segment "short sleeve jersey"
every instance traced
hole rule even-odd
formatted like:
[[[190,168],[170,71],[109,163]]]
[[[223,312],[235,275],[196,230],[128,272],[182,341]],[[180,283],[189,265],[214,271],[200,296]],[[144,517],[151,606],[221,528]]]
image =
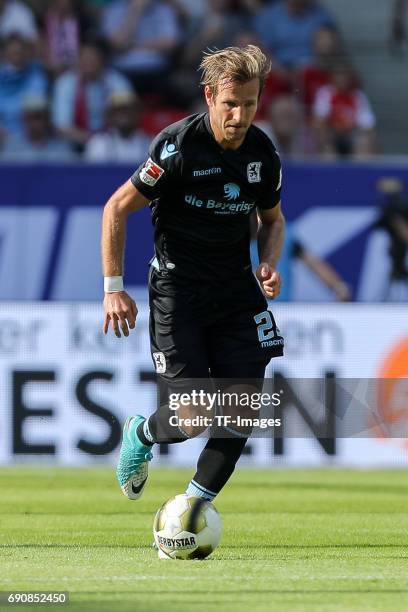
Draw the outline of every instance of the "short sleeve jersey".
[[[282,179],[281,163],[275,148],[268,136],[256,126],[251,126],[242,145],[236,150],[224,149],[216,142],[211,128],[208,113],[190,116],[164,129],[153,141],[150,147],[148,160],[140,166],[131,178],[134,185],[151,202],[152,218],[155,229],[155,251],[160,270],[172,270],[172,276],[207,280],[237,277],[250,265],[250,237],[249,216],[256,208],[269,209],[279,204]]]

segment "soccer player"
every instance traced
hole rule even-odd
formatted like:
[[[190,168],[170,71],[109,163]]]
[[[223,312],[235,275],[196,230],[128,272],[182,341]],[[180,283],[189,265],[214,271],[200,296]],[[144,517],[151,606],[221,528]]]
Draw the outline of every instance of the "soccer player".
[[[157,375],[171,386],[188,379],[263,379],[270,358],[283,355],[283,342],[266,299],[278,297],[282,280],[276,269],[284,238],[284,218],[281,211],[280,197],[282,176],[280,160],[270,139],[252,123],[269,66],[268,60],[258,47],[249,45],[244,48],[233,47],[205,54],[200,66],[208,112],[190,116],[164,129],[152,142],[147,160],[108,200],[103,213],[102,252],[104,278],[104,333],[111,324],[116,337],[127,336],[134,327],[137,314],[136,304],[123,288],[123,259],[127,216],[150,203],[155,231],[155,257],[151,263],[149,280],[151,352]],[[146,482],[152,447],[157,442],[180,442],[198,433],[194,430],[170,425],[169,405],[163,404],[151,417],[131,416],[125,422],[117,475],[123,493],[130,499],[139,499]],[[227,482],[244,448],[247,436],[230,432],[224,436],[210,436],[199,458],[196,473],[187,488],[186,493],[212,500]],[[259,218],[258,244],[260,264],[256,271],[257,282],[251,270],[249,216],[255,208]]]

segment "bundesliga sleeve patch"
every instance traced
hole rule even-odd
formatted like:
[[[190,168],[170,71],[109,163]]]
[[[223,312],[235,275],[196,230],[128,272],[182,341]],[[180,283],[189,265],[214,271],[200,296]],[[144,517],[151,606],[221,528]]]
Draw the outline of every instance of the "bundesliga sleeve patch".
[[[156,185],[157,182],[161,177],[164,172],[164,170],[150,158],[146,162],[140,173],[140,180],[144,183],[152,187]]]

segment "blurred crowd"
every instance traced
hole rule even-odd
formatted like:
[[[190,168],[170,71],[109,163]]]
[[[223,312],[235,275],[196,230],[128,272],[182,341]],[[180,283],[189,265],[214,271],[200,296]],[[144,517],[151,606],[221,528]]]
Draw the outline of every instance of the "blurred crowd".
[[[361,81],[348,56],[338,26],[319,0],[41,0],[0,0],[0,159],[18,161],[66,161],[80,158],[93,162],[134,162],[144,159],[151,138],[168,124],[194,112],[204,110],[197,68],[204,50],[251,43],[260,45],[271,59],[272,69],[261,100],[257,122],[272,138],[281,154],[290,156],[365,157],[376,152],[375,117]]]

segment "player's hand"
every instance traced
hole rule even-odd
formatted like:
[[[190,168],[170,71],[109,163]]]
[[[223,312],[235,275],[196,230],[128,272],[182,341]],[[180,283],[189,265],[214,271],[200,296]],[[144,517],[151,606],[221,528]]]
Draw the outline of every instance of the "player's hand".
[[[282,282],[280,273],[275,270],[267,263],[261,263],[258,267],[256,271],[256,276],[266,297],[270,299],[275,299],[279,295],[281,288]]]
[[[339,301],[343,302],[347,302],[351,301],[352,296],[351,293],[349,286],[345,283],[341,281],[340,280],[333,288],[334,291]]]
[[[129,328],[132,329],[135,327],[136,319],[138,311],[134,300],[124,291],[118,291],[120,292],[109,293],[105,293],[103,305],[105,315],[103,329],[104,333],[107,334],[110,322],[115,334],[119,339],[121,336],[121,331],[126,338],[129,334]]]

